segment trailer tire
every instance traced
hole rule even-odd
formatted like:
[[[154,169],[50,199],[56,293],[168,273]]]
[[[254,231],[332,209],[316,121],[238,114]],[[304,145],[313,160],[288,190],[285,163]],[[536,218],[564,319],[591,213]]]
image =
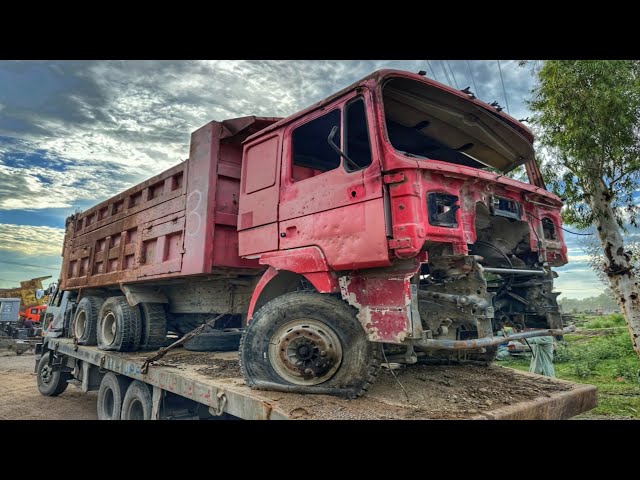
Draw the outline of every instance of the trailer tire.
[[[313,393],[314,388],[319,392],[355,398],[365,394],[373,383],[379,371],[380,345],[369,342],[363,327],[357,319],[355,309],[336,297],[312,292],[290,292],[272,300],[259,309],[248,326],[240,344],[240,367],[246,383],[253,388],[259,388],[263,385],[276,384],[283,386],[283,390],[304,393]]]
[[[98,348],[102,350],[128,352],[137,350],[140,344],[141,334],[141,321],[140,310],[137,306],[131,307],[124,296],[109,297],[102,306],[99,316],[97,332]]]
[[[152,395],[147,385],[143,382],[136,380],[131,383],[127,389],[122,406],[121,419],[124,420],[150,420],[153,406]]]
[[[139,304],[141,315],[141,337],[140,350],[157,349],[164,346],[166,341],[167,327],[167,321],[165,308],[164,304],[143,302]]]
[[[42,395],[49,396],[57,396],[64,392],[68,386],[68,382],[73,376],[67,372],[63,372],[59,369],[55,371],[49,364],[50,352],[47,352],[42,355],[37,367],[37,383],[38,389]]]
[[[99,315],[104,299],[93,296],[88,296],[81,299],[77,306],[72,328],[74,337],[76,338],[79,345],[97,345],[97,327]]]
[[[117,375],[113,372],[108,372],[102,379],[98,392],[97,407],[97,412],[98,420],[120,420],[124,396],[130,381],[128,378],[121,375]]]
[[[191,351],[221,351],[237,351],[239,348],[240,340],[243,332],[238,329],[227,329],[225,330],[210,330],[199,334],[183,344],[184,348]]]

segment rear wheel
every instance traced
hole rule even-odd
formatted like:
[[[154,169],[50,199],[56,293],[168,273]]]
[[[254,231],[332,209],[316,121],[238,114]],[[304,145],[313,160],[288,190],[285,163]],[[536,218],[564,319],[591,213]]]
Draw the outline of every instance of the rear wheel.
[[[166,340],[167,326],[167,319],[164,304],[152,303],[140,303],[139,306],[141,314],[141,337],[140,350],[156,349],[164,346]]]
[[[150,420],[152,411],[152,396],[148,386],[141,381],[135,380],[129,386],[125,395],[122,407],[121,420]]]
[[[101,308],[104,300],[98,297],[88,296],[81,299],[76,310],[73,325],[73,334],[79,345],[96,345],[97,341],[97,326],[99,314]]]
[[[116,374],[112,372],[108,372],[103,378],[99,387],[97,405],[97,414],[99,420],[120,420],[124,396],[130,381],[128,378]]]
[[[98,348],[102,350],[113,351],[122,351],[124,352],[137,350],[140,344],[141,332],[141,324],[140,311],[138,307],[130,307],[125,297],[111,297],[106,300],[102,306],[99,316],[97,334]]]
[[[37,383],[40,393],[46,396],[55,396],[59,395],[65,391],[68,385],[68,381],[73,377],[70,373],[61,371],[59,366],[49,365],[50,352],[46,352],[41,358],[38,364],[37,371]]]
[[[369,342],[363,329],[356,317],[354,309],[339,299],[330,296],[307,292],[293,292],[281,296],[269,302],[258,311],[247,328],[240,345],[240,363],[244,379],[250,386],[260,388],[262,381],[283,385],[304,387],[304,391],[308,392],[315,387],[323,387],[323,393],[333,393],[354,398],[365,393],[372,384],[378,371],[380,346]]]

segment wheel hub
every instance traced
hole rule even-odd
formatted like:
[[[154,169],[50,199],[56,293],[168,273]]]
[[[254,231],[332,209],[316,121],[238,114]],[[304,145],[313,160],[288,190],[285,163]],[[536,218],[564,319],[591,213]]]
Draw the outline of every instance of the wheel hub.
[[[117,329],[117,322],[115,316],[112,312],[108,312],[105,316],[102,323],[102,340],[105,345],[111,345],[114,341],[116,337]]]
[[[79,313],[75,323],[74,333],[77,339],[78,338],[82,338],[85,332],[86,326],[86,315],[84,311],[79,312]]]
[[[340,341],[334,331],[325,324],[316,320],[308,319],[299,319],[287,323],[276,331],[269,346],[269,359],[273,367],[280,376],[287,381],[299,385],[315,385],[329,380],[339,368],[342,360],[342,350]]]
[[[50,382],[51,378],[53,372],[51,367],[48,365],[44,365],[42,369],[41,370],[41,378],[44,383],[47,384]]]

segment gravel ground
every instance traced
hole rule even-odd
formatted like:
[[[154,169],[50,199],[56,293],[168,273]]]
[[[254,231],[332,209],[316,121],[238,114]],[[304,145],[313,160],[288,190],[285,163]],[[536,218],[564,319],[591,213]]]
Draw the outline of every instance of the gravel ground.
[[[36,384],[36,376],[34,372],[35,356],[28,352],[16,357],[14,352],[0,352],[0,420],[97,420],[96,407],[96,392],[83,393],[72,385],[58,397],[47,397],[40,394]]]

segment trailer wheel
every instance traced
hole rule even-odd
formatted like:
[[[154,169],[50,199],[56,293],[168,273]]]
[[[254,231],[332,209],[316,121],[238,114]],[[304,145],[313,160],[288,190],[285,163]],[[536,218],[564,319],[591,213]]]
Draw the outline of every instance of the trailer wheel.
[[[88,296],[81,299],[77,307],[73,323],[73,334],[77,339],[77,343],[81,345],[96,345],[97,341],[97,325],[100,310],[104,301],[101,297]]]
[[[147,385],[143,382],[136,380],[129,385],[125,395],[122,407],[121,420],[150,420],[152,411],[152,395]]]
[[[68,386],[68,382],[73,376],[67,372],[63,372],[59,369],[55,369],[49,364],[50,352],[47,352],[42,355],[37,367],[37,383],[38,389],[42,395],[49,396],[57,396],[64,392]]]
[[[100,311],[97,332],[98,348],[102,350],[113,351],[135,351],[139,347],[141,335],[141,324],[140,311],[138,307],[130,307],[125,297],[119,296],[108,298],[104,303]]]
[[[290,292],[270,301],[257,312],[248,327],[240,345],[240,364],[244,379],[252,387],[259,388],[262,382],[299,386],[301,392],[311,393],[313,387],[322,387],[322,393],[330,393],[333,388],[336,394],[353,398],[363,395],[373,383],[379,368],[379,345],[369,342],[363,328],[357,319],[354,309],[341,300],[331,296],[308,292]]]
[[[108,372],[101,381],[98,393],[97,406],[97,414],[99,420],[120,420],[123,402],[124,396],[130,381],[128,378],[121,375],[117,375],[112,372]]]
[[[140,350],[156,349],[164,346],[166,340],[167,326],[167,319],[164,304],[152,303],[139,303],[142,320],[141,326],[142,328]]]
[[[242,333],[239,329],[230,329],[226,330],[210,330],[199,334],[183,344],[184,348],[191,351],[233,351],[238,350]]]

